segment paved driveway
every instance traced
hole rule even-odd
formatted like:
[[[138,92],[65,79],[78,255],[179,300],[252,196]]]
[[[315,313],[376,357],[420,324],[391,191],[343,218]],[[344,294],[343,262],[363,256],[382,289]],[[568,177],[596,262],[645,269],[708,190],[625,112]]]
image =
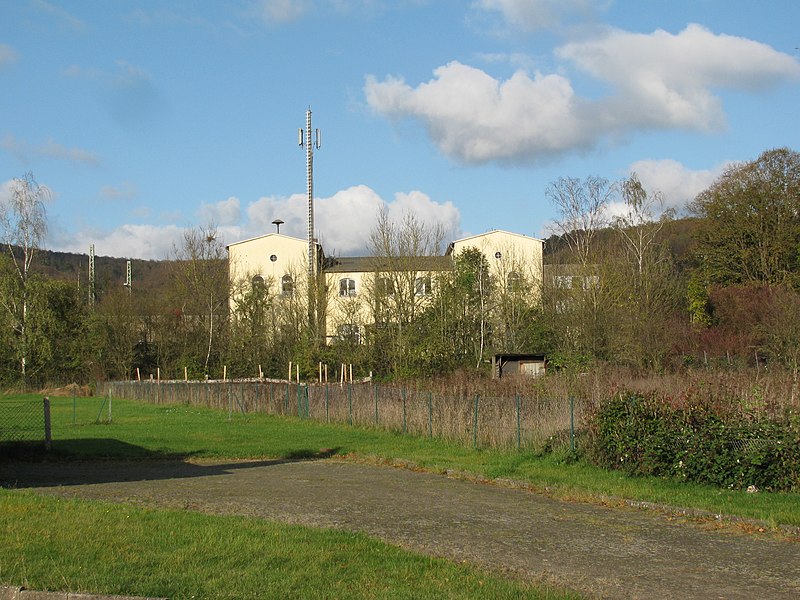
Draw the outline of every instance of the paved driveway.
[[[0,483],[52,494],[226,514],[240,514],[293,523],[363,532],[409,549],[459,561],[466,560],[492,569],[512,571],[523,578],[553,581],[603,598],[800,598],[800,542],[698,526],[645,510],[606,507],[559,501],[522,490],[465,482],[440,475],[333,460],[309,461],[180,462],[166,461],[36,464],[0,463]]]

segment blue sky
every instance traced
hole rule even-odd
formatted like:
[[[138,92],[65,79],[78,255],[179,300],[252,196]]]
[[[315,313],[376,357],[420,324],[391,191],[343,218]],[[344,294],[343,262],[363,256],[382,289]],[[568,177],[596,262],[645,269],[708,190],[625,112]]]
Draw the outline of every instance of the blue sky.
[[[215,223],[225,244],[270,232],[277,217],[286,222],[281,232],[305,238],[305,155],[296,140],[310,105],[314,127],[322,130],[322,148],[315,153],[316,231],[328,254],[360,254],[381,207],[397,218],[410,211],[426,223],[441,222],[451,239],[498,228],[544,238],[556,214],[544,195],[549,184],[560,177],[602,176],[615,181],[635,171],[648,190],[663,192],[666,205],[681,209],[731,162],[755,159],[765,149],[786,146],[799,150],[800,70],[800,4],[795,1],[675,0],[668,3],[633,0],[221,0],[216,2],[0,0],[0,200],[7,196],[11,180],[30,171],[50,190],[48,248],[86,253],[93,242],[98,255],[159,259],[169,257],[185,228]]]

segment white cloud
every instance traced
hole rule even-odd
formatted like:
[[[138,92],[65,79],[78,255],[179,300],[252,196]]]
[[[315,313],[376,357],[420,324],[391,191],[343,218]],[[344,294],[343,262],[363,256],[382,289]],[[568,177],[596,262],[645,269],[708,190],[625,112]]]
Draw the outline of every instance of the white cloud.
[[[573,17],[590,17],[596,9],[603,8],[607,1],[586,0],[476,0],[473,4],[474,8],[485,11],[495,11],[500,13],[506,23],[512,27],[526,31],[531,31],[554,28]]]
[[[727,164],[720,165],[710,170],[691,170],[675,160],[667,159],[660,160],[648,159],[638,161],[630,165],[629,172],[636,173],[645,190],[651,193],[659,191],[663,194],[664,208],[674,208],[680,212],[701,192],[708,188],[723,172]]]
[[[125,224],[113,230],[104,232],[95,230],[87,231],[50,233],[50,246],[59,251],[81,253],[85,254],[90,245],[94,243],[97,255],[155,260],[162,260],[172,257],[174,245],[179,243],[183,236],[183,228],[173,225],[162,226]]]
[[[307,0],[259,0],[253,7],[253,12],[259,16],[266,24],[279,24],[294,21],[303,16],[311,7],[311,3]]]
[[[452,202],[436,202],[423,192],[416,191],[396,193],[391,201],[384,200],[370,187],[359,185],[338,192],[331,197],[315,199],[315,229],[327,255],[349,256],[366,254],[369,236],[380,210],[386,206],[391,219],[400,221],[406,213],[412,213],[422,222],[428,224],[441,224],[447,234],[454,239],[460,236],[460,213]],[[307,208],[305,195],[295,194],[288,197],[262,197],[246,206],[243,224],[239,198],[231,197],[214,204],[202,204],[197,215],[206,222],[216,223],[220,243],[227,244],[276,231],[272,221],[282,219],[281,233],[305,239],[307,234]],[[95,243],[98,254],[145,259],[165,259],[173,255],[173,247],[181,245],[184,229],[175,225],[160,226],[127,224],[110,231],[93,230],[80,232],[52,231],[49,239],[51,247],[58,250],[85,253],[90,243]],[[0,187],[0,200],[4,188]]]
[[[484,71],[455,61],[436,69],[432,80],[412,87],[401,78],[388,77],[381,82],[368,75],[364,88],[367,104],[376,112],[392,119],[411,118],[422,123],[433,141],[445,155],[464,163],[507,162],[528,162],[553,159],[563,152],[589,148],[607,139],[638,129],[683,129],[706,132],[722,128],[725,115],[715,89],[760,90],[787,80],[800,79],[800,62],[759,42],[726,35],[717,35],[695,24],[675,35],[660,30],[650,34],[634,34],[613,29],[590,41],[569,43],[555,50],[557,55],[611,88],[609,95],[595,100],[577,95],[568,77],[558,74],[527,73],[521,69],[505,80],[498,80]]]
[[[11,65],[17,61],[18,57],[18,53],[10,46],[6,44],[0,44],[0,68]]]
[[[691,24],[676,35],[659,29],[651,34],[640,34],[611,29],[603,37],[590,41],[569,43],[557,49],[556,54],[601,81],[611,84],[616,92],[606,105],[611,127],[638,126],[714,130],[724,125],[724,115],[720,100],[712,91],[717,88],[760,90],[788,79],[800,79],[800,64],[795,59],[764,44],[743,38],[714,33],[696,24]]]
[[[15,136],[8,134],[0,140],[0,146],[23,163],[28,163],[39,158],[46,158],[69,161],[97,167],[100,163],[99,158],[92,152],[78,148],[69,148],[53,140],[49,139],[37,146],[31,145],[22,140],[18,140]]]
[[[365,254],[369,235],[375,224],[379,212],[385,205],[392,219],[401,219],[404,212],[414,213],[424,223],[441,223],[447,232],[460,233],[460,215],[457,208],[450,202],[438,203],[422,192],[397,193],[391,201],[384,200],[368,186],[360,185],[341,190],[329,198],[318,198],[315,202],[315,230],[327,254],[345,255]],[[248,206],[247,211],[249,221],[244,230],[248,237],[275,231],[272,220],[282,219],[281,233],[303,238],[307,236],[307,204],[305,195],[296,194],[286,198],[264,197]]]
[[[235,197],[229,197],[228,199],[212,204],[203,203],[198,211],[198,215],[204,224],[214,224],[220,226],[227,226],[237,224],[241,218],[240,203],[239,199]]]
[[[581,116],[580,100],[576,98],[569,81],[560,75],[536,75],[532,78],[521,70],[505,81],[498,81],[483,71],[454,61],[435,70],[433,80],[412,88],[400,79],[390,78],[381,83],[369,76],[365,86],[367,102],[375,111],[393,118],[411,117],[420,120],[437,146],[448,156],[467,163],[478,163],[492,161],[518,161],[539,158],[589,144],[593,138],[594,125]]]

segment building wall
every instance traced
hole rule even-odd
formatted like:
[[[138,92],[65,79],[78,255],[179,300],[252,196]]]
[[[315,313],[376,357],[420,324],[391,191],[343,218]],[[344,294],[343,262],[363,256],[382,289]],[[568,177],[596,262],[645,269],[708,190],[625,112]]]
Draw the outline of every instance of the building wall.
[[[304,288],[307,271],[307,244],[305,240],[275,233],[273,233],[228,245],[230,279],[234,286],[234,294],[252,281],[254,277],[260,276],[272,294],[281,294],[281,281],[284,275],[291,275],[296,289]]]
[[[433,284],[438,271],[425,269],[394,274],[377,272],[363,263],[359,269],[349,270],[333,268],[325,272],[327,303],[325,326],[328,339],[335,337],[341,325],[357,325],[363,335],[363,327],[374,323],[376,319],[375,295],[376,277],[388,276],[394,281],[396,294],[403,294],[402,298],[386,298],[390,312],[400,310],[412,316],[424,307],[431,295],[418,296],[413,288],[416,277],[430,277]],[[250,289],[254,277],[261,276],[271,295],[281,295],[281,280],[284,275],[291,275],[294,283],[293,302],[307,303],[307,244],[306,240],[274,233],[228,245],[229,272],[234,291],[230,308],[235,309],[237,296]],[[496,230],[452,242],[446,255],[456,256],[464,248],[475,247],[482,251],[486,257],[493,277],[499,282],[505,282],[512,271],[539,285],[542,277],[543,241],[532,237]],[[355,283],[355,295],[340,295],[340,279],[352,279]],[[435,268],[445,268],[449,261],[443,259]],[[350,259],[354,264],[362,259]]]
[[[529,281],[538,283],[542,281],[543,250],[544,240],[500,230],[494,230],[489,232],[454,241],[447,251],[456,256],[465,248],[474,247],[481,251],[487,259],[490,270],[490,275],[500,282],[505,282],[511,272],[515,272]]]
[[[424,308],[431,297],[432,289],[435,279],[436,273],[431,271],[414,271],[406,273],[394,274],[371,271],[333,271],[325,274],[328,293],[327,306],[327,337],[334,338],[342,326],[357,326],[363,330],[364,326],[373,324],[376,320],[376,315],[380,310],[376,303],[379,296],[376,292],[379,288],[378,278],[388,278],[391,282],[393,293],[382,297],[381,301],[387,314],[391,315],[401,311],[410,315],[414,315]],[[341,284],[342,279],[349,279],[355,282],[355,294],[343,295]],[[431,284],[427,289],[425,294],[417,294],[416,285],[416,278],[429,279]]]

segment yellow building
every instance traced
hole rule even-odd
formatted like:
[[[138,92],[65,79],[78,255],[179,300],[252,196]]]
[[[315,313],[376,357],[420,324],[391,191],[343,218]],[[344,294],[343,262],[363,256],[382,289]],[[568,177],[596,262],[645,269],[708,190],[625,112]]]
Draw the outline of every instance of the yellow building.
[[[401,257],[352,257],[326,258],[321,248],[316,249],[319,262],[317,268],[324,282],[323,300],[318,303],[325,310],[321,318],[327,339],[346,338],[358,340],[367,327],[380,327],[390,322],[411,322],[426,305],[434,291],[437,274],[452,270],[455,257],[466,248],[478,248],[486,257],[491,277],[506,289],[513,289],[515,280],[533,282],[536,290],[542,279],[543,240],[497,229],[451,242],[443,256]],[[308,302],[308,246],[306,240],[273,233],[228,245],[229,270],[233,293],[230,307],[235,310],[239,298],[254,285],[263,285],[269,295],[293,302]]]

